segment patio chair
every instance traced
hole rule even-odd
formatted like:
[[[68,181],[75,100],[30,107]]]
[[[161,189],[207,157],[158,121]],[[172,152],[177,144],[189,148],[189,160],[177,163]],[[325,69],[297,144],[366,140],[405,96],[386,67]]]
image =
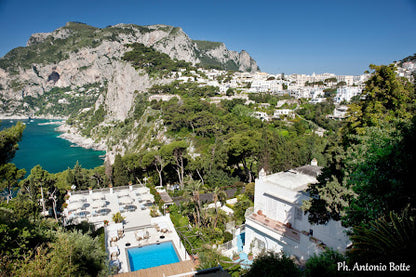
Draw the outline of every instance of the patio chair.
[[[118,254],[115,252],[114,251],[111,255],[111,260],[117,260],[118,258]]]
[[[143,233],[141,232],[135,232],[135,236],[137,241],[139,241],[143,239]]]

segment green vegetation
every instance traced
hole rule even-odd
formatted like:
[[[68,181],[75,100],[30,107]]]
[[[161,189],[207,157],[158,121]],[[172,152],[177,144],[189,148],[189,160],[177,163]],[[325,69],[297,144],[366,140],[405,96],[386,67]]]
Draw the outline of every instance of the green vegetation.
[[[81,116],[78,114],[81,110],[89,108],[94,105],[99,95],[105,91],[106,87],[98,83],[92,83],[73,90],[69,87],[64,88],[54,87],[52,89],[37,97],[28,96],[24,97],[22,105],[26,104],[32,107],[37,107],[38,109],[36,115],[68,116],[73,115]],[[93,121],[88,124],[91,125],[97,123],[103,116],[103,110],[95,112],[90,109],[90,113],[94,114]]]
[[[319,126],[327,130],[332,132],[336,132],[340,128],[342,123],[340,121],[336,121],[328,118],[327,115],[332,114],[335,108],[335,104],[328,98],[327,101],[315,104],[306,103],[302,105],[302,108],[298,109],[297,112],[298,114],[308,120],[311,120]]]
[[[265,276],[287,277],[288,276],[290,277],[301,276],[301,273],[296,264],[288,257],[282,253],[278,254],[273,252],[265,253],[254,260],[252,265],[246,274],[242,275],[246,277]]]
[[[188,70],[194,69],[191,63],[183,61],[173,60],[166,54],[155,50],[140,43],[134,43],[126,46],[133,48],[132,50],[125,53],[122,58],[124,60],[132,63],[133,67],[137,69],[143,69],[151,76],[155,76],[162,77],[173,71],[177,71],[181,68],[184,68]]]
[[[103,233],[98,231],[93,233],[89,232],[84,234],[76,229],[82,230],[83,226],[70,226],[67,230],[58,224],[57,212],[64,202],[64,194],[69,187],[74,184],[79,184],[87,176],[80,176],[83,171],[78,164],[71,170],[56,174],[50,174],[39,166],[33,168],[30,175],[25,180],[20,180],[25,174],[24,170],[18,170],[14,164],[8,163],[13,157],[24,128],[24,124],[18,123],[16,126],[0,131],[0,151],[1,155],[0,170],[1,189],[7,191],[6,201],[0,201],[0,271],[2,276],[96,276],[106,274],[108,270],[106,263],[107,256],[103,247]],[[44,214],[50,207],[54,213],[53,219],[47,219],[39,214],[42,208]],[[17,190],[18,186],[20,187],[16,197],[11,198],[11,192]]]
[[[415,140],[415,122],[414,112],[416,99],[414,86],[406,79],[396,76],[394,65],[388,66],[370,66],[374,71],[363,92],[364,97],[350,106],[350,115],[336,138],[333,139],[326,152],[330,160],[319,179],[319,183],[311,185],[308,190],[313,198],[304,205],[310,213],[309,220],[316,223],[324,223],[331,219],[341,219],[344,225],[353,227],[351,237],[353,243],[351,261],[369,262],[371,257],[381,262],[374,249],[384,247],[381,251],[388,257],[406,257],[410,253],[405,246],[402,253],[398,256],[398,245],[414,245],[414,235],[402,236],[402,232],[413,234],[412,228],[415,208],[415,196],[413,191]],[[378,241],[383,237],[383,243]],[[398,225],[403,227],[398,230]]]
[[[206,51],[215,49],[221,46],[224,43],[218,42],[207,41],[197,40],[193,40],[193,42],[197,45],[198,49],[203,50],[201,51]]]

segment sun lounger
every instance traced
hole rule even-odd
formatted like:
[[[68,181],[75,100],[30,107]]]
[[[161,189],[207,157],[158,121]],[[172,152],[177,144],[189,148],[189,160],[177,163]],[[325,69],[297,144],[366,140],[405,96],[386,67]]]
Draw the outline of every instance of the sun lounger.
[[[143,239],[144,238],[144,234],[143,231],[137,231],[135,234],[136,240],[139,241]]]
[[[112,241],[116,241],[120,238],[119,237],[116,230],[111,230],[109,233],[110,240]]]

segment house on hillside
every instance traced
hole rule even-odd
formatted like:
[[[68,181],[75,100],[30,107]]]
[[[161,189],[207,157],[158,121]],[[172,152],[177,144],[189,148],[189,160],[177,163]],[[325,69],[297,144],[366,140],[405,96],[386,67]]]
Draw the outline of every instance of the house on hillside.
[[[342,227],[339,221],[330,221],[325,225],[313,225],[309,223],[307,214],[305,214],[301,207],[303,201],[310,199],[306,191],[308,184],[317,182],[317,176],[321,173],[321,169],[318,165],[315,158],[311,163],[311,164],[275,174],[267,175],[263,169],[260,171],[259,178],[255,180],[255,189],[254,208],[246,211],[245,239],[244,252],[256,255],[264,251],[273,251],[278,252],[282,251],[288,255],[297,257],[300,260],[306,260],[314,254],[318,254],[328,247],[343,252],[350,242],[346,233],[346,229]]]

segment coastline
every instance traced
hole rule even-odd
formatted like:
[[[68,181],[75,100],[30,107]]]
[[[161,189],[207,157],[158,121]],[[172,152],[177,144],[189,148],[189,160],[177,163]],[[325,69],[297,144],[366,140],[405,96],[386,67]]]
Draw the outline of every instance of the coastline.
[[[55,129],[56,131],[62,133],[57,137],[67,140],[76,145],[83,148],[96,150],[99,151],[106,151],[107,149],[106,145],[102,142],[98,143],[94,142],[93,139],[83,137],[75,127],[71,127],[68,125],[64,123],[63,123]]]
[[[87,149],[92,149],[98,151],[106,151],[105,158],[108,159],[110,154],[107,151],[107,147],[105,143],[101,142],[97,143],[93,141],[93,139],[82,136],[78,130],[74,127],[68,125],[62,120],[66,120],[68,117],[46,116],[34,116],[30,119],[36,119],[57,120],[61,120],[62,122],[54,122],[50,124],[59,124],[59,126],[54,130],[61,133],[58,137],[66,140],[74,144],[79,147]],[[23,115],[8,115],[0,113],[0,121],[5,120],[26,120],[30,117]]]
[[[31,119],[37,119],[56,120],[65,120],[68,118],[66,117],[48,116],[33,116],[17,115],[12,115],[4,114],[0,113],[0,120],[25,120],[30,118]]]

